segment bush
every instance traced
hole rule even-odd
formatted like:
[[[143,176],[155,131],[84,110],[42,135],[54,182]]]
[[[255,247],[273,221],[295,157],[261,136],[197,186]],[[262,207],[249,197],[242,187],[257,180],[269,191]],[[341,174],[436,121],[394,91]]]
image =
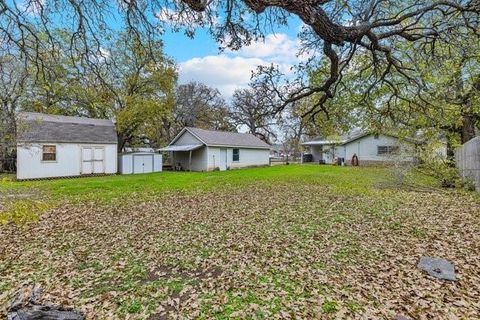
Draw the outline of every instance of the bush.
[[[442,187],[447,188],[451,188],[457,186],[460,180],[457,169],[453,165],[452,163],[447,160],[441,160],[439,159],[435,161],[424,162],[420,165],[420,169],[425,173],[436,178],[439,182]]]

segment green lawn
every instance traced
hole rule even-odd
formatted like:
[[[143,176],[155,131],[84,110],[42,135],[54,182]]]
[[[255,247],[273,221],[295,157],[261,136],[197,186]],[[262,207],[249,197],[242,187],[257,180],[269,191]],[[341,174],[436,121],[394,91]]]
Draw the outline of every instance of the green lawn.
[[[201,172],[174,172],[168,171],[159,173],[130,175],[121,175],[75,179],[64,179],[18,182],[13,181],[0,183],[0,192],[15,189],[40,189],[55,197],[95,197],[91,192],[98,192],[99,200],[106,200],[124,197],[125,194],[145,192],[150,193],[159,193],[179,190],[184,191],[208,191],[219,188],[244,186],[259,182],[315,182],[321,175],[323,182],[338,188],[351,191],[353,190],[361,192],[367,191],[369,186],[376,181],[382,181],[389,174],[389,170],[378,168],[370,168],[362,170],[352,167],[300,165],[292,165],[290,166],[279,166],[254,168],[245,170],[234,170],[223,172],[218,171],[205,173]]]
[[[0,180],[0,304],[5,308],[15,292],[24,285],[41,284],[51,302],[71,305],[81,310],[90,318],[170,319],[175,318],[226,319],[319,318],[331,319],[393,318],[398,312],[413,319],[432,317],[436,319],[478,318],[480,283],[478,271],[480,267],[480,197],[474,192],[437,189],[435,180],[415,172],[409,174],[403,185],[394,180],[391,169],[300,165],[291,165],[220,172],[198,173],[165,172],[153,174],[23,182]],[[456,263],[460,281],[453,283],[438,282],[419,271],[415,265],[421,255],[441,256]]]

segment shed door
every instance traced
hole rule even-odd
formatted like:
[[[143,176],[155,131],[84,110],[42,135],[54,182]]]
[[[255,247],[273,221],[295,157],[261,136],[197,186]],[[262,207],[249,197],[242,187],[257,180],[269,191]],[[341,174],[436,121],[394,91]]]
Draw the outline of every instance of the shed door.
[[[82,147],[81,156],[82,154],[81,165],[81,174],[98,174],[105,173],[105,168],[104,157],[105,153],[104,151],[104,147]]]
[[[134,155],[133,158],[133,173],[148,173],[153,172],[153,155]]]
[[[153,155],[144,155],[143,157],[144,169],[144,173],[148,173],[153,172]]]
[[[94,147],[93,150],[93,170],[95,174],[104,173],[105,173],[104,158],[104,148],[102,147]]]

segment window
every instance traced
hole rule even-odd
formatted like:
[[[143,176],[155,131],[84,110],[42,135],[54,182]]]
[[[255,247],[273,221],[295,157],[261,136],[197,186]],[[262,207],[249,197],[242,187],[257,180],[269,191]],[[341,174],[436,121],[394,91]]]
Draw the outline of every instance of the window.
[[[236,148],[234,150],[233,148],[232,159],[234,161],[239,161],[239,150],[240,149]]]
[[[56,161],[56,146],[54,145],[43,145],[42,150],[42,161]]]
[[[399,148],[399,146],[377,146],[377,155],[387,155],[398,154]]]

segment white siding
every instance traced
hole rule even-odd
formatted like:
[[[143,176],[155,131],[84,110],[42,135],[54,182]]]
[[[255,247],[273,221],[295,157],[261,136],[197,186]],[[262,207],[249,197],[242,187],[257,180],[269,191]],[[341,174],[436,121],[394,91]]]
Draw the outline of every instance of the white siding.
[[[233,148],[228,146],[227,151],[227,168],[233,169],[238,168],[253,166],[264,166],[269,165],[269,149],[262,149],[240,148],[239,153],[239,162],[233,161]],[[219,166],[220,152],[221,147],[208,147],[208,170],[213,170]]]
[[[411,161],[413,160],[413,149],[411,144],[406,142],[401,143],[399,139],[393,137],[381,135],[376,139],[374,135],[370,135],[351,142],[345,145],[345,160],[350,161],[355,153],[357,154],[360,164],[362,160],[369,161],[390,161],[394,160]],[[399,146],[400,150],[399,155],[378,155],[378,146]]]
[[[45,143],[45,145],[56,145],[56,161],[42,161],[42,147],[44,144],[31,143],[33,144],[21,144],[17,145],[17,179],[29,179],[55,177],[59,177],[76,176],[81,175],[81,150],[82,146],[96,146],[104,148],[104,173],[109,174],[117,173],[117,144],[84,144],[62,143]]]
[[[185,145],[204,144],[189,132],[188,131],[184,131],[184,133],[177,139],[173,145]]]

